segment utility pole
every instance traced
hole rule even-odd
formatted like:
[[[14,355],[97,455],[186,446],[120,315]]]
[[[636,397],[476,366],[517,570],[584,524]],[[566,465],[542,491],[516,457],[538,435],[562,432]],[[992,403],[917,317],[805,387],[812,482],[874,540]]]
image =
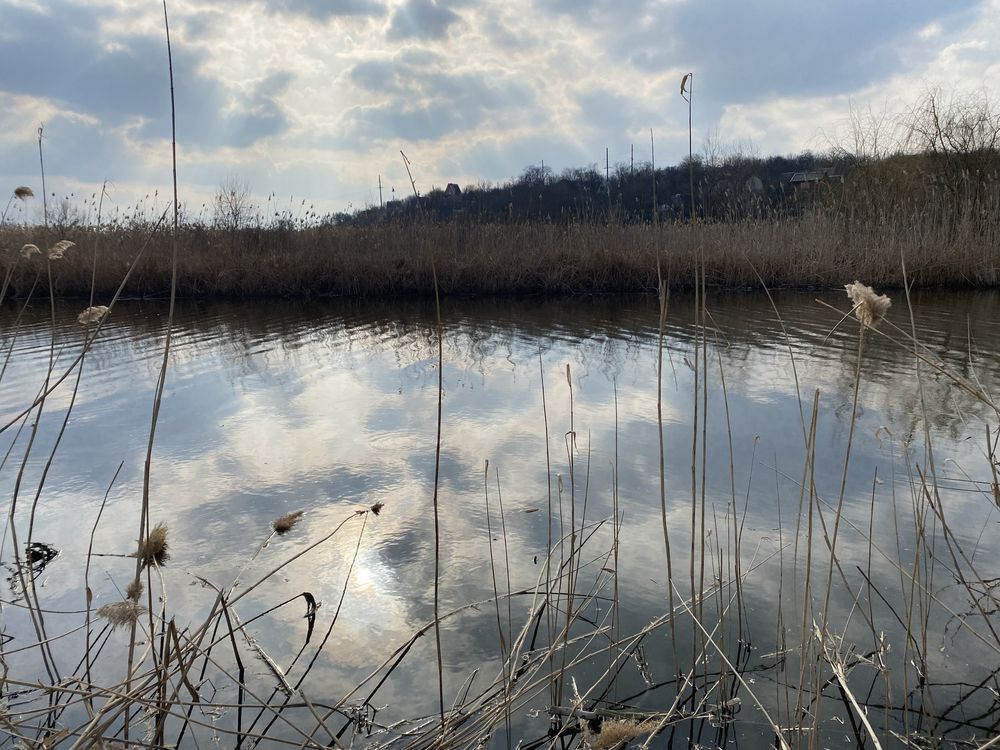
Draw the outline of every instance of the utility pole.
[[[380,209],[384,208],[383,200],[383,196],[381,180],[381,176],[379,173],[378,180],[378,185],[380,200]]]

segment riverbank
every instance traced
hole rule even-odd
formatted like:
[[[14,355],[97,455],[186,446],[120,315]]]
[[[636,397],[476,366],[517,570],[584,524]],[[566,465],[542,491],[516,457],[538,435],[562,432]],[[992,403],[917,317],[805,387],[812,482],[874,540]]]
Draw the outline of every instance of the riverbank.
[[[185,225],[178,232],[178,295],[193,298],[372,296],[431,293],[435,274],[443,294],[644,292],[657,290],[658,270],[674,289],[691,288],[702,266],[709,287],[731,289],[766,284],[772,288],[835,287],[854,277],[884,288],[901,286],[904,278],[901,258],[905,258],[907,278],[917,286],[991,287],[1000,281],[1000,217],[997,212],[977,211],[944,217],[926,211],[889,216],[877,222],[870,216],[856,218],[821,209],[793,218],[697,224],[623,225],[528,223],[391,223],[373,226],[252,227],[233,231]],[[0,226],[0,270],[6,281],[6,297],[25,297],[37,282],[46,287],[46,253],[22,257],[21,246],[32,242],[44,250],[63,238],[77,244],[50,263],[54,293],[66,297],[110,297],[134,263],[124,296],[159,297],[169,294],[171,274],[171,236],[164,225],[138,224],[105,229],[71,227],[46,231],[34,227]]]

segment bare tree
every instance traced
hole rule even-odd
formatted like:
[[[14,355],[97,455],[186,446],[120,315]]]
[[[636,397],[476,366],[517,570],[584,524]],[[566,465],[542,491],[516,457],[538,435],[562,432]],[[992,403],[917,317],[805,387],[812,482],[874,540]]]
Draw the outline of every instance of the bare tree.
[[[897,114],[890,113],[886,105],[876,112],[870,103],[864,108],[858,107],[852,100],[845,134],[843,130],[834,137],[829,139],[833,156],[850,162],[861,163],[883,160],[903,150],[906,128],[902,118]]]
[[[938,87],[927,91],[910,110],[906,118],[906,143],[911,150],[924,153],[962,155],[979,154],[994,151],[1000,146],[1000,116],[985,90],[976,92],[944,94]]]
[[[241,178],[229,177],[221,185],[215,196],[213,204],[213,222],[216,227],[229,231],[235,231],[247,224],[252,215],[253,208],[249,184]]]

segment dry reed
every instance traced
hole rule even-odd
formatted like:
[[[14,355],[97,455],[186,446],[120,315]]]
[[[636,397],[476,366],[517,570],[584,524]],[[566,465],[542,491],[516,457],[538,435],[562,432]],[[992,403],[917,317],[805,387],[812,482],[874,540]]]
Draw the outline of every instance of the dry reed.
[[[168,528],[165,522],[158,522],[146,536],[138,541],[138,549],[135,555],[139,560],[142,566],[145,567],[153,565],[162,566],[170,557],[168,550]]]
[[[304,514],[304,511],[298,510],[283,515],[274,519],[271,523],[272,528],[275,533],[279,535],[285,534],[292,530],[298,523]]]
[[[182,225],[178,230],[177,295],[190,297],[329,296],[429,295],[434,286],[429,261],[434,260],[440,293],[573,293],[658,291],[656,247],[661,247],[661,273],[674,289],[693,289],[696,264],[702,264],[707,288],[758,288],[761,280],[771,288],[810,287],[836,289],[847,274],[883,288],[902,286],[898,255],[906,250],[911,281],[917,286],[991,286],[1000,282],[1000,223],[992,212],[956,216],[943,220],[927,215],[888,217],[883,221],[850,221],[820,208],[796,218],[771,221],[755,220],[699,224],[694,232],[684,225],[557,224],[471,224],[418,222],[365,227],[319,226],[294,230],[263,227],[226,232]],[[97,297],[105,297],[117,288],[123,270],[147,236],[151,246],[132,274],[125,294],[142,297],[164,297],[170,292],[171,269],[168,233],[139,224],[65,230],[70,239],[79,243],[100,238],[102,253],[96,269],[85,254],[69,254],[52,272],[56,295],[88,297],[92,286]],[[9,295],[24,296],[31,287],[43,258],[21,259],[0,256],[0,272],[10,272]],[[0,245],[18,245],[31,239],[27,228],[3,225],[0,229]]]
[[[97,616],[108,621],[113,630],[123,626],[133,626],[146,609],[134,599],[130,598],[125,600],[104,605],[96,611]]]

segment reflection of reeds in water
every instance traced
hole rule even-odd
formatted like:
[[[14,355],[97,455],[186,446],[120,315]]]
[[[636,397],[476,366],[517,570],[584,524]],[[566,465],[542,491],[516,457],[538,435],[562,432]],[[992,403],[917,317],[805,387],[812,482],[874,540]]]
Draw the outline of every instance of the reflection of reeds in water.
[[[937,614],[952,612],[955,636],[973,640],[988,654],[1000,654],[996,617],[997,590],[953,533],[932,476],[914,468],[914,527],[907,533],[897,513],[900,550],[891,554],[874,542],[875,513],[866,529],[845,511],[841,498],[823,498],[816,488],[818,401],[802,428],[805,449],[802,517],[809,516],[793,554],[782,543],[769,555],[758,549],[743,558],[736,486],[716,518],[697,492],[696,529],[705,530],[678,580],[664,582],[662,614],[632,629],[619,611],[628,605],[629,580],[617,581],[619,566],[628,564],[629,544],[619,546],[617,518],[593,519],[582,479],[590,449],[572,440],[580,425],[568,424],[569,473],[559,476],[560,489],[552,510],[555,532],[534,584],[520,589],[508,579],[507,532],[498,476],[495,500],[486,480],[485,528],[506,551],[489,598],[440,612],[396,645],[361,683],[345,688],[316,681],[315,665],[336,657],[332,635],[351,583],[354,561],[336,573],[344,580],[340,602],[320,608],[312,592],[293,591],[253,613],[249,593],[280,585],[279,572],[337,537],[358,533],[349,542],[356,556],[365,545],[364,526],[384,509],[381,502],[345,514],[341,524],[275,561],[282,545],[267,545],[274,535],[305,532],[302,510],[283,514],[261,530],[262,541],[230,586],[208,585],[204,619],[179,632],[166,611],[150,611],[149,603],[166,599],[155,569],[168,559],[167,524],[157,523],[140,542],[135,556],[154,576],[130,579],[123,600],[100,606],[90,655],[93,715],[73,718],[71,695],[54,679],[25,717],[58,715],[80,747],[104,742],[123,732],[127,715],[136,733],[142,709],[163,745],[182,746],[208,737],[202,711],[221,712],[211,729],[230,746],[246,747],[290,736],[303,747],[359,744],[373,731],[393,748],[413,750],[499,745],[501,734],[516,743],[604,749],[667,744],[670,733],[701,737],[702,746],[722,746],[765,723],[781,749],[825,742],[832,721],[859,745],[887,746],[895,733],[912,746],[922,741],[929,722],[948,722],[935,702],[934,660]],[[486,615],[495,622],[496,656],[456,692],[448,692],[442,716],[410,718],[385,726],[373,713],[382,695],[409,667],[421,674],[416,645],[435,628],[476,627]],[[768,616],[744,610],[744,600],[779,555],[791,569],[794,592],[779,591],[779,609],[797,601],[795,625],[780,628],[773,644],[762,642],[752,620]],[[305,636],[290,652],[279,651],[250,634],[262,616],[293,624],[305,611]],[[136,629],[136,655],[127,682],[102,684],[95,679],[123,655],[104,645],[113,630]],[[896,591],[842,552],[848,532],[866,544],[869,557],[886,556],[899,575]],[[858,301],[871,305],[863,317],[851,310],[864,334],[884,336],[886,302],[862,285]],[[961,612],[933,586],[942,551],[958,584],[968,592],[968,611]],[[698,294],[698,388],[705,389],[711,321],[710,301]],[[698,392],[697,446],[715,450],[703,435],[712,425],[703,392]],[[886,623],[903,622],[904,643],[891,644],[884,632]],[[239,579],[260,560],[268,563],[247,587]],[[988,722],[971,720],[965,738],[989,728]],[[573,380],[559,380],[560,394],[569,399]],[[699,491],[708,475],[698,454]],[[677,518],[667,493],[664,518]],[[27,735],[29,718],[15,720],[18,731]],[[157,659],[138,646],[155,645]],[[11,687],[26,681],[8,673]],[[942,534],[934,547],[933,525]],[[45,615],[34,597],[28,603]]]

